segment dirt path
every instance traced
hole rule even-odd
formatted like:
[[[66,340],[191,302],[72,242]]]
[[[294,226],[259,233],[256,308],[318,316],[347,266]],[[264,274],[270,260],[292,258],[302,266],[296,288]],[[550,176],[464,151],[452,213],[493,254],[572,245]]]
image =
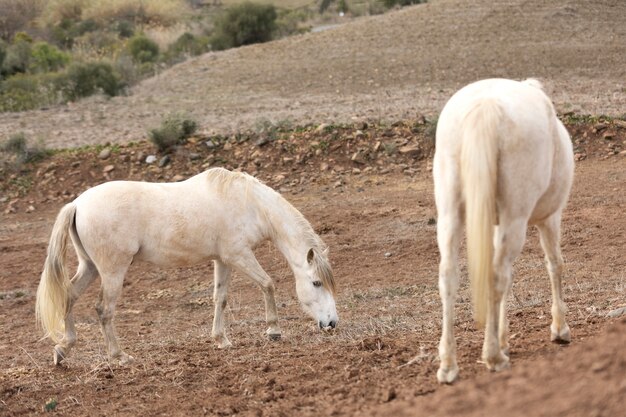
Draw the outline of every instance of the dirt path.
[[[42,138],[48,147],[69,147],[87,144],[136,141],[145,138],[147,129],[158,125],[167,113],[184,110],[197,118],[205,132],[223,133],[253,128],[263,121],[305,123],[344,123],[356,120],[406,120],[421,114],[437,114],[447,99],[459,87],[477,79],[493,77],[524,78],[531,76],[543,79],[560,112],[574,111],[578,113],[623,115],[626,107],[626,3],[619,0],[608,0],[590,3],[583,0],[481,0],[469,2],[462,0],[432,0],[425,4],[379,16],[364,18],[331,30],[218,53],[210,53],[172,68],[135,87],[130,96],[110,99],[92,98],[71,105],[39,111],[0,115],[0,138],[22,131],[34,138]]]
[[[230,333],[234,349],[218,351],[209,337],[212,314],[211,265],[166,270],[134,264],[127,278],[116,324],[124,347],[138,360],[129,368],[108,365],[93,306],[98,288],[95,284],[76,306],[79,342],[65,366],[54,368],[51,363],[52,344],[41,340],[34,323],[34,298],[50,228],[60,203],[39,204],[36,212],[4,215],[0,224],[0,334],[4,335],[0,343],[0,415],[23,415],[38,412],[50,398],[57,400],[56,411],[62,415],[218,415],[267,416],[386,414],[387,407],[418,414],[416,403],[436,416],[437,404],[447,392],[474,405],[491,380],[524,385],[524,392],[545,388],[535,378],[544,376],[551,359],[585,354],[581,346],[596,343],[595,337],[612,321],[604,315],[626,302],[624,287],[626,219],[622,211],[626,203],[624,158],[592,158],[579,162],[572,200],[565,213],[563,244],[568,270],[564,289],[574,341],[571,347],[549,343],[550,301],[549,285],[535,231],[530,231],[527,246],[516,265],[515,282],[510,300],[513,372],[518,372],[492,378],[478,362],[482,340],[471,321],[468,289],[462,285],[456,330],[458,337],[462,382],[450,388],[438,386],[435,381],[437,343],[439,335],[440,305],[436,282],[438,255],[436,249],[431,177],[426,162],[417,163],[414,174],[393,173],[346,174],[340,187],[320,181],[306,185],[306,192],[286,195],[308,217],[331,248],[331,258],[340,288],[337,301],[341,322],[336,334],[322,335],[299,309],[289,269],[276,250],[266,245],[258,251],[260,261],[277,282],[279,311],[285,339],[275,344],[264,339],[262,295],[252,284],[236,276],[230,292]],[[596,366],[596,355],[561,374],[574,380]],[[611,378],[583,388],[591,397],[624,389],[623,383],[611,391],[602,384],[616,380]],[[621,368],[600,364],[593,375],[603,376],[612,369],[623,369],[623,356],[615,357]],[[420,352],[422,357],[409,366],[402,366]],[[623,395],[612,403],[623,406]],[[95,163],[85,159],[82,163],[92,167]],[[609,337],[624,337],[623,331]]]

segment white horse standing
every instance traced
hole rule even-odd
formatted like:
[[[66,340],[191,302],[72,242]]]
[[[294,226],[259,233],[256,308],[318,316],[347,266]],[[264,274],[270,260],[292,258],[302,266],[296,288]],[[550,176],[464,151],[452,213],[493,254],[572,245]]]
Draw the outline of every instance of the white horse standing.
[[[443,109],[438,122],[433,172],[438,216],[437,235],[440,254],[439,286],[443,307],[443,330],[439,348],[440,364],[437,377],[440,383],[450,383],[457,378],[456,344],[453,333],[455,300],[459,285],[458,254],[463,220],[466,225],[468,256],[468,266],[477,323],[486,326],[482,357],[488,368],[497,371],[508,367],[508,322],[506,316],[506,299],[511,284],[512,264],[523,248],[528,224],[534,224],[538,228],[552,287],[552,308],[551,341],[570,342],[570,331],[565,319],[565,306],[562,299],[561,282],[563,262],[560,250],[560,228],[561,214],[567,200],[573,179],[573,154],[571,140],[539,82],[531,79],[522,82],[500,79],[489,79],[470,84],[454,94]]]
[[[72,306],[98,274],[101,278],[101,291],[96,307],[110,358],[125,363],[134,359],[122,351],[117,341],[113,325],[116,302],[121,293],[125,274],[133,260],[143,260],[162,266],[186,266],[214,259],[214,292],[215,312],[212,335],[221,349],[231,345],[224,331],[224,312],[227,302],[227,289],[233,268],[260,285],[264,295],[269,338],[280,339],[273,281],[257,262],[252,249],[262,242],[270,239],[287,260],[295,276],[297,294],[304,310],[316,320],[321,328],[334,327],[338,321],[334,298],[335,285],[325,245],[301,213],[276,192],[250,176],[217,168],[209,170],[180,183],[153,183],[122,181],[109,182],[90,189],[62,208],[54,225],[48,249],[48,253],[37,294],[36,309],[38,319],[49,337],[57,343],[54,349],[54,361],[56,365],[65,358],[76,341],[76,334]],[[72,240],[79,262],[77,274],[69,281],[65,268],[68,235]]]

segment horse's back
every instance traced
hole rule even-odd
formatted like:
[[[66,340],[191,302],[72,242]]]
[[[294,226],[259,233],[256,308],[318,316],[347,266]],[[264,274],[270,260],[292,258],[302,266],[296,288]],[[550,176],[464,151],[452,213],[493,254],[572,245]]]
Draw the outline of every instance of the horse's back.
[[[482,102],[489,101],[496,103],[500,110],[498,125],[498,206],[509,206],[510,210],[520,212],[512,215],[525,215],[530,218],[541,217],[557,208],[566,195],[548,195],[548,191],[558,192],[558,181],[567,181],[572,164],[571,143],[565,130],[556,115],[550,100],[542,90],[539,82],[532,80],[521,82],[502,79],[489,79],[473,83],[456,92],[445,106],[440,116],[437,131],[437,149],[435,155],[435,186],[440,181],[449,183],[442,188],[449,189],[454,182],[460,187],[459,170],[464,129],[475,128],[464,123],[468,114]],[[454,171],[453,175],[442,171],[445,170]]]
[[[235,230],[246,230],[244,223],[249,221],[248,206],[242,203],[244,194],[237,183],[225,173],[207,171],[179,183],[155,183],[128,181],[114,181],[105,183],[88,190],[75,200],[77,207],[76,223],[78,234],[86,247],[115,253],[121,256],[130,256],[157,264],[174,265],[184,265],[196,263],[219,255],[220,240],[234,238]],[[231,191],[225,196],[223,187],[224,181]],[[107,253],[99,255],[92,249],[93,256],[104,257]]]

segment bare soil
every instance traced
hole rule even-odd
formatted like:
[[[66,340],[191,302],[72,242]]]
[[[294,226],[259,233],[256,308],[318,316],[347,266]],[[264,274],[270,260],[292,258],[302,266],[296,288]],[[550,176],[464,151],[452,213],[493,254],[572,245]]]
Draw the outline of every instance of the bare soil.
[[[607,318],[607,313],[626,305],[624,252],[626,231],[624,182],[626,130],[611,122],[569,123],[577,153],[576,181],[563,223],[563,249],[567,264],[564,292],[574,341],[568,346],[549,343],[550,288],[536,231],[529,230],[527,245],[515,266],[515,280],[510,301],[512,371],[497,375],[490,374],[479,361],[483,335],[473,325],[466,282],[460,291],[456,325],[462,381],[450,387],[436,384],[437,348],[441,315],[437,283],[438,254],[435,237],[435,213],[429,160],[432,149],[427,125],[399,124],[392,127],[367,126],[364,130],[334,129],[287,132],[262,146],[256,145],[257,137],[221,142],[211,150],[199,139],[171,154],[172,162],[163,169],[140,162],[151,145],[122,145],[106,160],[99,159],[96,151],[64,152],[29,168],[32,185],[26,190],[15,176],[4,183],[10,196],[0,223],[0,359],[0,415],[28,415],[42,412],[46,404],[55,404],[55,413],[63,415],[212,415],[216,416],[411,415],[496,415],[507,409],[515,415],[620,415],[625,405],[624,320]],[[278,252],[268,244],[256,251],[262,265],[276,281],[283,339],[277,342],[266,340],[262,294],[254,285],[236,275],[230,291],[228,321],[233,348],[219,351],[209,336],[212,317],[212,265],[178,269],[158,269],[146,264],[133,265],[127,277],[115,324],[124,347],[137,361],[125,368],[108,362],[94,309],[98,285],[93,285],[76,307],[79,342],[63,366],[52,366],[52,342],[40,339],[34,316],[34,299],[52,223],[61,205],[89,186],[110,179],[137,178],[164,180],[201,171],[206,164],[254,170],[302,211],[329,245],[339,289],[337,300],[340,323],[336,332],[324,335],[299,309],[291,272]]]
[[[265,44],[207,54],[164,71],[133,88],[129,96],[109,99],[96,97],[59,107],[16,114],[0,114],[0,138],[22,131],[34,139],[41,138],[48,148],[62,148],[88,144],[123,143],[145,139],[147,129],[158,126],[165,114],[184,110],[196,118],[206,133],[223,134],[254,128],[263,121],[280,122],[290,121],[297,125],[312,123],[344,123],[356,120],[389,121],[412,119],[418,114],[437,115],[446,101],[460,86],[482,78],[501,77],[518,79],[536,77],[542,78],[560,113],[624,115],[626,105],[626,2],[615,0],[591,2],[584,0],[432,0],[427,3],[379,16],[366,17],[324,32],[307,34]]]
[[[426,4],[359,21],[324,32],[199,57],[168,70],[134,88],[130,97],[96,98],[51,109],[0,116],[0,138],[20,131],[43,139],[47,148],[116,143],[107,159],[98,158],[99,149],[64,151],[1,179],[0,194],[0,416],[40,414],[46,405],[60,415],[209,415],[213,416],[414,415],[518,415],[617,416],[626,408],[625,319],[607,317],[607,313],[626,306],[626,215],[626,131],[623,120],[563,117],[573,137],[577,162],[574,189],[564,216],[562,244],[567,266],[564,290],[573,340],[570,346],[549,343],[550,287],[536,230],[529,230],[526,247],[516,264],[514,285],[510,299],[512,370],[497,375],[487,372],[479,360],[483,334],[474,327],[466,281],[460,290],[456,326],[462,380],[451,386],[438,386],[435,376],[441,312],[437,284],[438,257],[430,164],[433,147],[431,119],[457,87],[476,79],[490,77],[542,77],[560,113],[622,115],[626,106],[626,3],[619,1],[434,0]],[[63,366],[52,366],[52,342],[42,339],[35,325],[34,300],[52,223],[61,206],[89,187],[114,178],[172,182],[214,166],[246,170],[277,189],[303,212],[329,246],[339,290],[337,301],[340,320],[336,333],[320,333],[299,308],[290,270],[276,249],[266,244],[256,252],[262,265],[276,281],[283,340],[274,343],[266,339],[262,295],[254,285],[236,275],[230,292],[228,320],[233,349],[219,351],[209,336],[213,310],[211,264],[179,269],[158,269],[146,264],[133,265],[127,277],[116,321],[123,348],[137,360],[124,368],[108,362],[94,309],[97,284],[88,290],[76,307],[79,342]],[[157,125],[167,112],[187,110],[201,122],[202,133],[170,154],[171,162],[163,167],[142,162],[154,149],[142,140],[147,128]],[[328,127],[232,134],[287,120],[297,125],[332,123]]]

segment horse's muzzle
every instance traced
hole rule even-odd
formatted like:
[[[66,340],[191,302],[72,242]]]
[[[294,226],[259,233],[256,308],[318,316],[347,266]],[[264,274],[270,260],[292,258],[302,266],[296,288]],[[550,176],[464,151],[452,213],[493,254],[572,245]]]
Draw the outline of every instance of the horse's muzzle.
[[[325,323],[321,321],[318,322],[318,325],[320,329],[325,329],[323,328],[329,327],[333,329],[336,327],[337,322],[336,320],[332,320],[327,323]]]

